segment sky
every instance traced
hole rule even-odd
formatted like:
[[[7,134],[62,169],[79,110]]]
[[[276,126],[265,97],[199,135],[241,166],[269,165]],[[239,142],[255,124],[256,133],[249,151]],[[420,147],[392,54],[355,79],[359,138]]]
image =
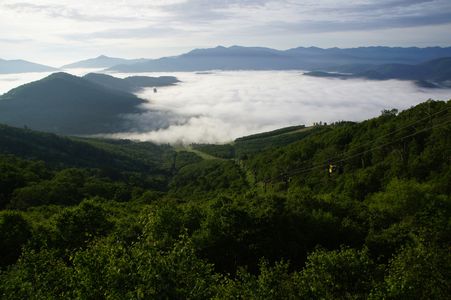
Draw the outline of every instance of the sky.
[[[286,49],[301,46],[335,47],[351,47],[377,45],[386,46],[451,46],[451,0],[351,0],[347,1],[325,0],[147,0],[76,0],[0,0],[0,59],[24,59],[56,66],[102,54],[115,57],[134,58],[154,58],[180,54],[195,48],[205,48],[220,45],[264,46],[279,49]]]

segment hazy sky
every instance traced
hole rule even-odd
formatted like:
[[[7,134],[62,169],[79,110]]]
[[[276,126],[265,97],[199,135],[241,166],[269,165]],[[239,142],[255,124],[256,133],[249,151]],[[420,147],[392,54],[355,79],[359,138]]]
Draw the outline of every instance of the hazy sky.
[[[152,58],[182,53],[193,48],[208,47],[224,45],[264,46],[283,49],[299,46],[340,47],[350,47],[371,45],[414,46],[451,45],[451,0],[351,0],[347,1],[325,0],[241,0],[119,0],[115,1],[101,0],[26,0],[18,1],[0,0],[0,58],[8,59],[21,58],[53,65],[57,65],[102,54],[113,56],[133,58],[140,57]]]

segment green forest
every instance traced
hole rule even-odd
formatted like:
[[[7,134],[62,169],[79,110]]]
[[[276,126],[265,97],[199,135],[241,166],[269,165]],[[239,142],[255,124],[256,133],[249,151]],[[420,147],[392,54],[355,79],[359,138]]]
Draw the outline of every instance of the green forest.
[[[241,138],[227,145],[192,145],[188,147],[175,147],[144,142],[60,136],[0,125],[0,299],[448,299],[451,294],[451,151],[451,121],[449,113],[451,102],[429,100],[405,111],[385,110],[378,117],[362,122],[319,123],[311,127],[297,126]]]

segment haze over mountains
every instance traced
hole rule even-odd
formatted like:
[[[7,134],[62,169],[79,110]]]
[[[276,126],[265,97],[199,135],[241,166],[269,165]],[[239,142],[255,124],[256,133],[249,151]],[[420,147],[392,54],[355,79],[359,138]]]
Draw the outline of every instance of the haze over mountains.
[[[0,58],[0,74],[18,73],[39,72],[47,72],[56,71],[57,69],[52,67],[31,62],[23,60],[5,60]]]
[[[147,60],[137,63],[120,65],[109,68],[110,71],[125,72],[185,71],[201,71],[218,69],[223,70],[293,70],[300,69],[307,70],[351,64],[379,64],[396,63],[415,64],[438,58],[451,56],[451,47],[444,48],[438,47],[421,48],[413,47],[409,48],[391,47],[366,47],[342,49],[338,48],[325,49],[314,47],[307,48],[301,47],[285,50],[281,50],[259,47],[243,47],[239,46],[225,47],[219,46],[215,48],[203,49],[196,49],[178,56]]]

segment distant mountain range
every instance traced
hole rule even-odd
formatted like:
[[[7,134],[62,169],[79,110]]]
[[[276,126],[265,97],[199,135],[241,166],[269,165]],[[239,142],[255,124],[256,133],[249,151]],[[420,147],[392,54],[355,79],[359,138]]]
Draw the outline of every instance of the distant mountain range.
[[[146,61],[146,59],[127,59],[110,57],[103,55],[94,58],[80,61],[65,65],[61,67],[61,69],[80,68],[108,68],[112,67],[116,65],[124,65],[138,63]]]
[[[61,67],[65,69],[74,68],[101,68],[109,71],[130,73],[149,72],[196,71],[221,70],[324,70],[328,71],[343,68],[353,69],[352,73],[356,73],[355,67],[359,73],[364,66],[372,68],[376,65],[398,64],[409,65],[420,64],[432,60],[445,57],[451,57],[451,47],[406,48],[396,47],[364,47],[343,49],[339,48],[329,48],[325,49],[314,47],[301,47],[285,50],[279,50],[261,47],[249,47],[235,46],[227,47],[219,46],[214,48],[196,49],[181,55],[156,59],[127,59],[110,57],[102,55],[98,57],[69,64]],[[0,73],[34,72],[56,70],[53,68],[21,61],[8,61],[0,60]]]
[[[0,122],[13,126],[22,127],[28,127],[36,130],[73,135],[80,135],[113,132],[123,129],[123,123],[122,115],[142,112],[139,107],[144,101],[132,94],[104,87],[88,80],[65,73],[54,73],[44,79],[23,85],[12,90],[0,97]]]
[[[306,48],[301,47],[282,51],[268,48],[232,46],[227,48],[219,46],[211,49],[198,49],[179,56],[164,58],[126,65],[121,65],[110,68],[111,71],[130,72],[171,71],[202,71],[215,69],[230,70],[284,70],[297,69],[312,70],[317,69],[322,70],[306,73],[313,76],[326,77],[353,78],[358,77],[370,79],[394,79],[415,80],[420,85],[426,87],[449,87],[451,78],[451,65],[450,61],[451,53],[451,47],[445,48],[436,47],[426,48],[402,48],[380,47],[367,47],[344,49],[335,48],[323,49],[314,47]],[[329,73],[333,71],[339,73]]]
[[[127,77],[123,79],[114,77],[109,75],[96,73],[90,73],[82,77],[83,78],[107,88],[133,93],[137,92],[142,89],[148,87],[155,87],[168,86],[173,85],[179,82],[179,81],[176,77],[170,76],[151,77],[145,76],[133,76]]]
[[[20,73],[37,72],[47,72],[56,71],[57,69],[52,67],[22,60],[8,60],[0,59],[0,74]]]
[[[219,46],[215,48],[203,49],[196,49],[182,55],[157,59],[149,59],[134,63],[121,64],[109,68],[110,71],[125,72],[180,71],[202,71],[218,69],[225,70],[308,70],[354,64],[389,64],[393,63],[416,64],[438,58],[451,56],[451,47],[444,48],[438,47],[421,48],[377,47],[365,47],[344,49],[336,48],[325,49],[314,47],[306,48],[302,47],[285,50],[257,47],[243,47],[239,46],[225,47]]]
[[[396,79],[416,81],[419,85],[426,87],[451,87],[451,57],[446,57],[432,60],[424,63],[412,65],[408,64],[392,64],[370,65],[347,65],[329,69],[334,72],[320,71],[313,71],[304,74],[306,75],[320,77],[330,77],[346,79],[349,78],[362,78],[379,80]]]

